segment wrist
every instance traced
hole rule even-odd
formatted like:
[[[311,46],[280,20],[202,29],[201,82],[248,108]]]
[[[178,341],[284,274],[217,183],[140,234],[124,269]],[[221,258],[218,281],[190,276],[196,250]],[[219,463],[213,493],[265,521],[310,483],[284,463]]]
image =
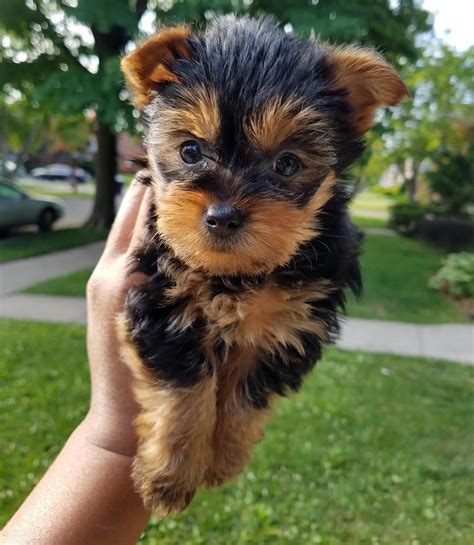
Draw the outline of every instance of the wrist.
[[[126,417],[111,416],[93,409],[92,408],[75,431],[82,436],[85,441],[95,446],[113,453],[125,456],[132,457],[136,454],[137,446],[137,437],[130,418]]]

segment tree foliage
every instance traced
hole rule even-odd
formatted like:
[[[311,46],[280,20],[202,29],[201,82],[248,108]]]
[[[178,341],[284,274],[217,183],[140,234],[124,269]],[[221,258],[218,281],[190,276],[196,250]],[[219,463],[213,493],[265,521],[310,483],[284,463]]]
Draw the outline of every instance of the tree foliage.
[[[459,52],[444,44],[435,42],[428,45],[418,61],[405,67],[405,79],[412,93],[412,99],[398,107],[392,115],[386,117],[384,121],[385,131],[379,146],[379,153],[372,156],[369,168],[376,179],[389,164],[397,165],[404,180],[404,188],[411,201],[415,198],[417,184],[421,171],[432,169],[439,173],[427,178],[434,183],[433,190],[445,198],[458,192],[466,198],[469,192],[467,186],[465,191],[460,190],[464,183],[474,188],[474,180],[469,179],[468,170],[463,174],[464,163],[472,163],[473,148],[466,146],[474,131],[474,46],[464,52]],[[440,181],[440,176],[446,176],[443,185]],[[411,168],[406,168],[408,160]]]
[[[32,98],[32,90],[25,87],[22,94],[7,88],[6,92],[0,92],[0,104],[4,104],[0,112],[2,128],[0,132],[3,143],[7,148],[16,152],[16,158],[17,170],[21,169],[22,165],[31,155],[39,153],[46,149],[60,149],[65,147],[72,152],[82,149],[87,144],[91,131],[89,124],[82,113],[71,113],[59,115],[53,115],[48,107]],[[9,174],[14,176],[16,172]]]

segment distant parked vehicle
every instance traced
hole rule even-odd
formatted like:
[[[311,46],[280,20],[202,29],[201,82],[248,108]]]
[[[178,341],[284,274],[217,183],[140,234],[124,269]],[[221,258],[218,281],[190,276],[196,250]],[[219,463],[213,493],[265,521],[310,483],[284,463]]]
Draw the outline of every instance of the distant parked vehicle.
[[[17,169],[17,165],[14,161],[7,159],[6,160],[0,159],[0,172],[4,174],[5,175],[10,175]]]
[[[46,232],[51,230],[54,222],[64,215],[64,208],[61,200],[50,196],[33,197],[11,185],[6,183],[0,182],[0,231],[7,232],[10,228],[28,225],[37,225],[41,232]]]
[[[33,178],[41,180],[48,180],[52,181],[56,180],[61,181],[67,181],[74,179],[81,183],[85,182],[91,179],[92,175],[84,169],[70,166],[70,165],[58,163],[32,169],[30,173]]]

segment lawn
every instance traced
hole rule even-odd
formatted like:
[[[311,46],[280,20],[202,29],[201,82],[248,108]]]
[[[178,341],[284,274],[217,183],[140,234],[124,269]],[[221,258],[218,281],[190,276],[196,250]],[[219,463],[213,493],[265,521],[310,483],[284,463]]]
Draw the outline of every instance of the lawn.
[[[439,292],[433,290],[428,287],[428,278],[440,267],[442,256],[440,252],[417,241],[401,237],[369,234],[366,238],[362,258],[365,291],[363,297],[357,302],[353,296],[349,298],[349,315],[362,318],[395,320],[418,323],[445,323],[466,321],[466,317],[455,303]],[[26,292],[71,296],[84,296],[86,283],[92,271],[91,267],[62,277],[43,282],[28,288]]]
[[[89,182],[86,187],[84,184],[78,184],[76,191],[73,191],[71,187],[62,182],[58,183],[57,187],[54,187],[54,182],[42,182],[40,181],[22,182],[17,185],[22,190],[34,197],[43,196],[51,196],[61,198],[93,198],[95,193],[94,188],[95,182]]]
[[[353,211],[351,218],[353,222],[357,225],[362,228],[388,228],[388,219],[384,218],[363,216],[364,215],[358,215]]]
[[[44,254],[79,246],[107,238],[107,231],[103,230],[93,230],[82,228],[75,228],[73,229],[65,229],[49,232],[51,233],[15,233],[10,236],[4,238],[0,238],[0,262],[5,262]]]
[[[374,211],[388,213],[388,210],[391,204],[393,204],[393,200],[388,196],[371,191],[362,191],[355,196],[351,203],[351,209],[357,210],[358,209],[370,211]]]
[[[47,280],[34,285],[24,290],[23,292],[35,294],[57,295],[77,297],[85,297],[85,292],[86,284],[93,270],[92,266],[91,268],[86,268],[76,272],[59,277]]]
[[[472,397],[474,382],[474,369],[450,363],[348,352],[331,349],[308,380],[300,394],[280,403],[248,470],[234,482],[219,490],[199,492],[190,509],[183,514],[160,523],[152,519],[141,541],[142,545],[264,544],[301,545],[466,545],[474,541],[472,478]],[[88,399],[88,381],[83,327],[0,320],[0,433],[3,455],[0,459],[0,525],[8,519],[60,449],[66,438],[85,413]]]
[[[364,282],[364,295],[357,302],[354,297],[350,297],[348,311],[351,316],[373,319],[381,319],[420,323],[442,323],[466,321],[466,317],[455,303],[439,292],[428,287],[428,281],[431,275],[439,269],[443,254],[435,249],[415,240],[399,236],[388,236],[370,234],[366,236],[361,260]]]

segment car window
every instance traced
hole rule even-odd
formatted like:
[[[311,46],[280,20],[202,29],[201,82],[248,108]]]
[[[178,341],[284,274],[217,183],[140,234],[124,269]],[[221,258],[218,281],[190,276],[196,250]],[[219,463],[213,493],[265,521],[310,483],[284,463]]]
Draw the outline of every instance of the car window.
[[[19,191],[12,187],[4,184],[0,184],[0,199],[17,200],[21,199],[23,198],[23,194]]]

